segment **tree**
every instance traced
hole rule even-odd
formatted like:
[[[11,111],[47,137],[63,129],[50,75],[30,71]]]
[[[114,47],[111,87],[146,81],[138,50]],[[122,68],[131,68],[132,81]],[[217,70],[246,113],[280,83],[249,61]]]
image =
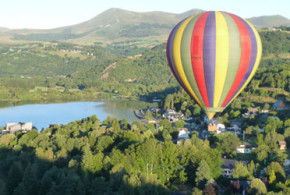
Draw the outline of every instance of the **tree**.
[[[275,172],[273,169],[270,173],[269,178],[269,182],[270,184],[274,184],[276,181],[276,177]]]
[[[210,180],[212,179],[212,178],[211,174],[210,169],[206,161],[205,160],[201,160],[201,162],[200,162],[196,172],[196,176],[195,180],[197,187],[198,185],[200,189],[203,189],[204,188],[206,183]]]
[[[164,127],[162,128],[165,129],[170,129],[171,128],[171,124],[169,120],[165,119],[164,119],[160,121],[160,126]]]
[[[268,110],[270,107],[271,106],[267,103],[265,104],[264,104],[263,108],[264,110]]]
[[[193,111],[193,115],[196,116],[200,115],[201,111],[201,107],[197,106],[196,106]]]
[[[159,165],[157,165],[161,168],[158,171],[159,178],[160,178],[162,182],[167,183],[169,182],[171,178],[176,178],[180,167],[178,157],[178,153],[175,144],[172,143],[172,141],[165,141],[162,145],[161,143],[157,145],[157,153]]]
[[[149,120],[153,118],[152,112],[148,109],[146,112],[145,117],[145,118]]]
[[[251,161],[248,165],[248,171],[250,176],[253,177],[254,175],[255,168],[255,164],[253,160],[251,160]]]
[[[227,133],[223,139],[222,138],[221,144],[221,148],[224,154],[225,154],[229,156],[234,156],[236,153],[236,149],[240,141],[237,135],[233,133]]]
[[[31,164],[29,163],[25,169],[23,176],[22,182],[25,190],[26,194],[37,194],[38,190],[37,179],[36,174]]]
[[[273,180],[273,175],[272,171],[274,171],[277,182],[284,182],[284,181],[286,178],[286,176],[284,171],[280,164],[276,162],[272,162],[271,164],[267,166],[266,170],[266,174],[270,177],[271,175]]]
[[[98,154],[93,155],[91,149],[90,151],[89,145],[86,145],[84,150],[84,154],[83,154],[81,166],[83,170],[86,174],[95,174],[101,171],[102,169],[103,164],[102,163],[103,157],[103,153],[102,152],[96,153]]]
[[[277,150],[278,148],[278,136],[276,132],[274,131],[270,131],[265,137],[265,142],[268,147],[269,145],[269,147],[272,152]]]
[[[246,165],[245,167],[242,162],[237,162],[235,165],[234,169],[233,170],[233,177],[237,179],[245,180],[249,175],[249,173]]]
[[[268,156],[268,154],[270,151],[269,147],[266,145],[262,145],[258,147],[255,152],[256,152],[257,158],[258,161],[263,162],[265,158],[266,159]]]
[[[8,172],[7,178],[6,181],[6,187],[7,193],[8,195],[13,193],[13,191],[18,185],[21,182],[23,173],[22,173],[20,164],[18,162],[14,162],[10,168]]]
[[[245,131],[245,134],[250,135],[252,134],[254,127],[252,126],[248,126]]]
[[[260,146],[265,144],[264,139],[263,133],[262,135],[259,131],[255,131],[258,132],[256,139],[257,140],[255,140],[257,145]]]
[[[111,124],[112,129],[115,131],[121,130],[120,125],[117,119],[113,118],[115,119],[112,119]]]
[[[177,128],[183,128],[186,124],[183,120],[179,120],[175,122],[174,126]]]
[[[253,179],[248,190],[248,193],[254,195],[264,195],[268,192],[267,191],[265,184],[259,179],[255,178],[256,179]]]
[[[96,148],[99,152],[103,152],[105,150],[114,142],[112,138],[109,136],[102,136],[98,138]]]

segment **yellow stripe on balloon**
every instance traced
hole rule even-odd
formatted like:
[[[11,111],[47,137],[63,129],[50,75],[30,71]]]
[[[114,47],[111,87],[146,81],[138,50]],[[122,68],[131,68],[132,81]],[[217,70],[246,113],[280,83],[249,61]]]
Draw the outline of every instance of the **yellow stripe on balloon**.
[[[226,107],[231,104],[231,103],[239,94],[248,84],[251,80],[255,73],[259,65],[261,59],[262,53],[262,45],[260,37],[258,33],[254,27],[253,27],[251,23],[250,23],[246,20],[245,20],[249,25],[253,31],[255,35],[255,37],[257,41],[257,54],[256,61],[254,65],[253,69],[250,75],[246,81],[245,83],[234,97],[227,105]]]
[[[225,19],[222,13],[216,11],[215,13],[216,19],[216,57],[215,64],[216,62],[215,69],[215,77],[214,98],[214,107],[218,107],[218,104],[220,100],[224,86],[227,73],[227,71],[229,63],[229,34],[227,24]]]
[[[185,74],[182,63],[181,58],[181,41],[184,30],[187,25],[191,19],[197,15],[197,14],[190,17],[183,22],[178,29],[175,35],[173,43],[173,58],[176,69],[179,76],[185,87],[189,92],[191,95],[197,102],[200,106],[202,106],[201,102],[198,99],[196,95],[190,85]]]

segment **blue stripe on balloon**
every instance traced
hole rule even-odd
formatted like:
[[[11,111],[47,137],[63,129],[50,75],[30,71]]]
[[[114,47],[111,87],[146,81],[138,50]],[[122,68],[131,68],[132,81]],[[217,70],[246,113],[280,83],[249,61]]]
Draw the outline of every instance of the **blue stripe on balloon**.
[[[174,63],[173,56],[173,44],[175,35],[178,29],[183,22],[185,20],[183,20],[177,24],[172,31],[168,40],[168,50],[169,64],[171,67],[174,73],[174,74],[178,80],[178,81],[182,86],[186,91],[186,89],[182,81],[179,76]]]
[[[215,71],[216,51],[216,25],[215,12],[211,11],[209,14],[205,24],[204,34],[203,47],[203,53],[204,71],[204,75],[206,84],[206,88],[210,107],[213,107],[214,94],[215,76]]]

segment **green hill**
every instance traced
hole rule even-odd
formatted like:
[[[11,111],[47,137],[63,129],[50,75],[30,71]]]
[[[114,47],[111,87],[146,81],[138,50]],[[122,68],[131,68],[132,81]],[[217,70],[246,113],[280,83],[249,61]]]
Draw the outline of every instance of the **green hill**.
[[[271,16],[264,16],[248,18],[247,20],[253,24],[256,28],[268,28],[282,26],[289,26],[290,24],[290,20],[280,15],[275,15]]]
[[[28,29],[12,30],[8,32],[11,39],[19,40],[53,41],[64,41],[73,43],[90,45],[94,44],[105,45],[114,43],[125,42],[137,42],[139,45],[148,46],[156,45],[166,40],[173,26],[183,19],[191,15],[204,11],[199,9],[193,9],[180,14],[176,14],[156,11],[154,12],[135,12],[114,8],[112,8],[83,23],[49,30],[30,30]],[[285,25],[290,25],[290,20],[282,16],[277,15],[275,16],[264,16],[251,18],[247,19],[257,28],[261,28]]]

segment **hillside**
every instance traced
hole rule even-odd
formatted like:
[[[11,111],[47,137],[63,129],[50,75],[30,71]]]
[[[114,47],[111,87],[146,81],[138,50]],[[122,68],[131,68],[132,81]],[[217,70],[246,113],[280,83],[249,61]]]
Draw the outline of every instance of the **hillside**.
[[[290,20],[280,15],[274,15],[272,16],[264,16],[248,18],[247,20],[253,24],[254,24],[255,27],[259,29],[260,28],[265,28],[281,26],[289,26],[290,24]]]
[[[16,30],[0,29],[0,40],[1,38],[1,32],[6,32],[3,34],[10,36],[10,39],[18,40],[55,41],[64,41],[73,43],[90,45],[95,44],[102,45],[113,44],[123,44],[127,42],[134,42],[142,46],[150,46],[155,45],[166,40],[173,26],[183,19],[191,15],[204,11],[199,9],[193,9],[180,14],[176,14],[156,11],[154,12],[135,12],[114,8],[112,8],[104,12],[89,20],[79,24],[48,30],[38,30],[22,29]],[[282,16],[277,15],[275,16],[264,16],[251,18],[247,19],[257,28],[261,28],[285,25],[290,25],[290,20]]]
[[[62,40],[66,40],[77,43],[85,43],[92,44],[95,42],[107,42],[112,40],[116,41],[152,37],[156,37],[157,40],[164,39],[172,28],[179,20],[175,14],[160,12],[149,12],[141,13],[112,8],[102,13],[88,21],[75,25],[44,31],[31,31],[33,32],[18,30],[12,32],[14,39],[23,40],[36,40],[43,41]]]

